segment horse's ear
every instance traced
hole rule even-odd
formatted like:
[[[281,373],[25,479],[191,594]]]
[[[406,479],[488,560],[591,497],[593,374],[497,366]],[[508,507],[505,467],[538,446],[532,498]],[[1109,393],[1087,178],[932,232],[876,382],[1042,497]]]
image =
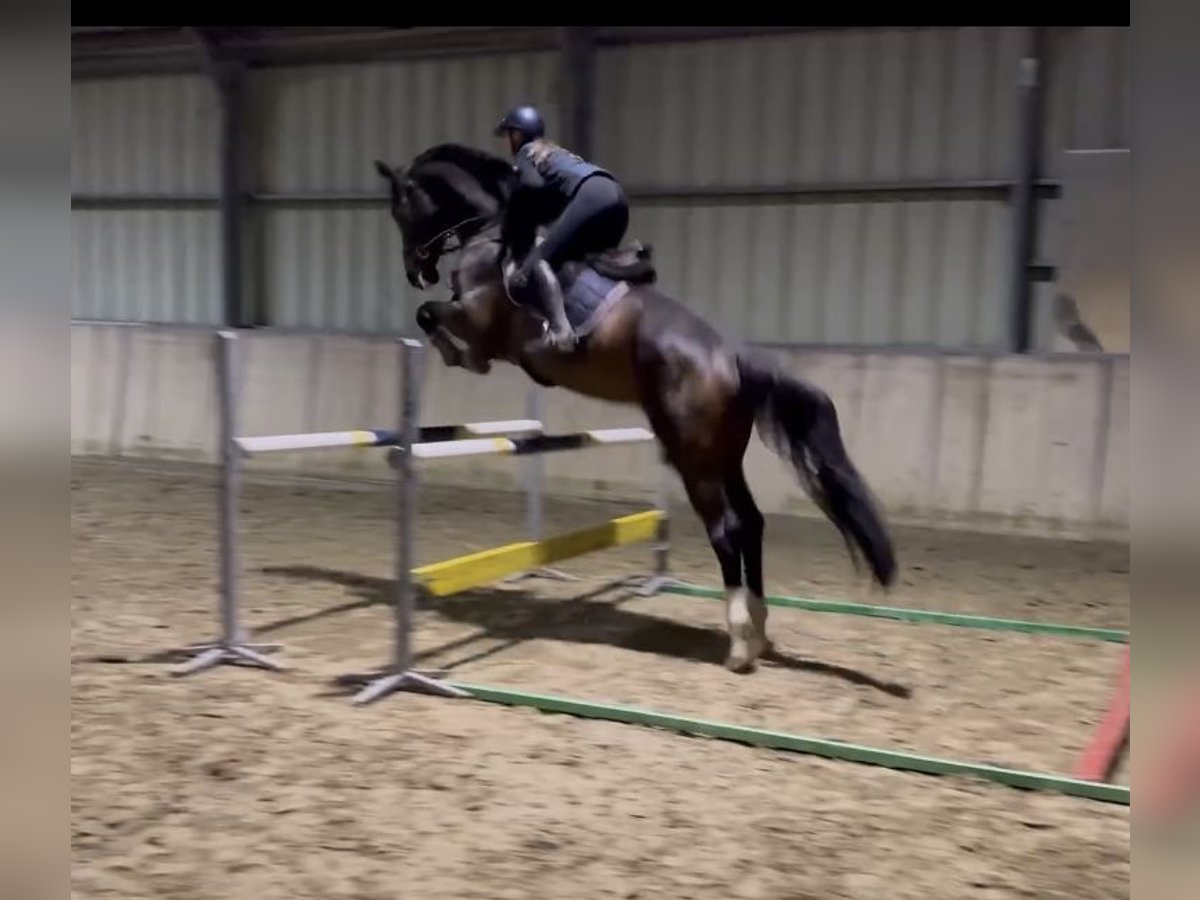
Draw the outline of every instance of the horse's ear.
[[[381,160],[377,159],[374,162],[378,174],[390,181],[394,181],[396,178],[396,174],[389,165]]]

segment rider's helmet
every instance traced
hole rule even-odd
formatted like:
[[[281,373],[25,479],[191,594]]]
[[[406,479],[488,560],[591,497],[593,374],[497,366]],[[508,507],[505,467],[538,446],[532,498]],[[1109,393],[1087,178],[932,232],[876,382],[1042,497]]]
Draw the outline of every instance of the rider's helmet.
[[[495,130],[496,136],[503,136],[510,131],[517,131],[521,136],[520,146],[544,136],[545,132],[545,124],[542,116],[536,108],[530,105],[520,105],[508,111],[500,121]]]

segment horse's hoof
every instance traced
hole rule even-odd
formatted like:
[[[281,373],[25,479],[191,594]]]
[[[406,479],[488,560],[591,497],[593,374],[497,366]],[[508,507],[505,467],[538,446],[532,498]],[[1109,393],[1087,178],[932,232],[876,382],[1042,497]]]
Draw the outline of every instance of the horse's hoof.
[[[766,649],[765,645],[755,637],[747,637],[731,636],[731,645],[724,664],[727,669],[736,674],[748,674],[757,670],[758,664]]]
[[[757,670],[757,660],[740,654],[730,653],[725,662],[725,667],[731,672],[735,674],[750,674]]]
[[[490,361],[477,359],[469,354],[464,356],[463,367],[474,374],[485,375],[489,374],[492,367]]]
[[[726,598],[726,611],[728,630],[730,637],[730,647],[725,663],[726,668],[735,673],[747,673],[754,670],[758,659],[762,654],[766,641],[755,622],[755,617],[750,608],[752,597],[745,588],[737,588],[729,591]]]

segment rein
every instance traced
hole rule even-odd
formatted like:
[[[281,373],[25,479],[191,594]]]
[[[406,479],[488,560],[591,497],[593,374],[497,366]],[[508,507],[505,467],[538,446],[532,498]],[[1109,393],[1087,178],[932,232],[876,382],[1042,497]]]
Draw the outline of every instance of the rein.
[[[418,259],[423,260],[430,258],[430,248],[436,246],[438,255],[455,252],[463,249],[466,245],[460,230],[471,224],[491,221],[488,216],[472,216],[444,230],[418,247],[415,252]],[[451,235],[458,239],[458,247],[442,247],[442,242]]]

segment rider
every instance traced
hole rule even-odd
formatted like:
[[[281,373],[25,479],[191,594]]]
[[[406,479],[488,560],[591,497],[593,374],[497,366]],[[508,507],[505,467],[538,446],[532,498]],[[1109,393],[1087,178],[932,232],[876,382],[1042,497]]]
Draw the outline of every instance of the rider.
[[[623,238],[629,223],[628,200],[612,174],[546,139],[544,121],[537,108],[521,105],[509,111],[497,126],[495,135],[505,137],[514,156],[519,185],[509,202],[502,229],[502,246],[511,250],[515,265],[507,270],[506,283],[510,294],[520,303],[535,303],[549,325],[544,344],[559,350],[570,350],[577,339],[565,313],[562,290],[555,273],[560,263],[617,247]],[[537,226],[550,225],[542,243],[535,245]]]

